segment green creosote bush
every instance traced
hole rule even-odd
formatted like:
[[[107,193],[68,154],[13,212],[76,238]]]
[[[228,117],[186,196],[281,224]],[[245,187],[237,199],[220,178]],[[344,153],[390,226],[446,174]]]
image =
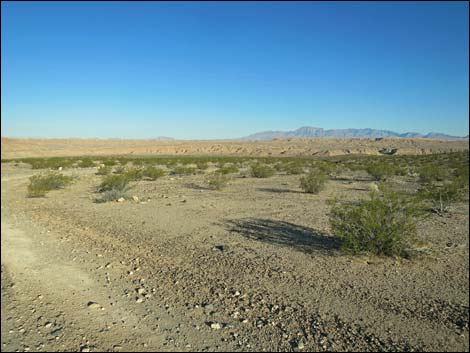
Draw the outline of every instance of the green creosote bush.
[[[424,166],[419,169],[419,178],[420,182],[425,183],[431,183],[437,181],[442,181],[445,179],[447,172],[441,167],[433,164],[429,164]]]
[[[190,175],[195,174],[197,169],[194,167],[176,166],[171,172],[172,175]]]
[[[197,161],[196,163],[197,169],[201,170],[205,170],[209,168],[209,166],[208,162],[204,161]]]
[[[157,168],[153,166],[147,166],[142,172],[143,177],[149,178],[151,180],[155,180],[165,175],[166,174],[165,171],[159,168]]]
[[[307,193],[313,193],[317,194],[318,193],[325,188],[326,183],[328,179],[325,173],[318,171],[313,171],[305,176],[300,178],[300,187]]]
[[[376,181],[382,181],[387,180],[390,176],[395,175],[396,175],[398,169],[390,164],[384,163],[376,163],[367,167],[366,170]]]
[[[407,257],[406,249],[416,235],[416,218],[420,215],[417,211],[416,200],[412,198],[404,198],[399,194],[386,190],[381,197],[377,192],[372,192],[368,200],[363,200],[353,204],[341,204],[336,202],[332,208],[329,217],[331,228],[334,234],[343,240],[342,249],[355,254],[362,253],[370,253],[378,255],[395,256],[402,256]]]
[[[136,181],[141,180],[144,176],[144,170],[139,168],[128,168],[123,175],[129,179],[131,181]]]
[[[66,168],[72,166],[73,162],[72,160],[60,157],[56,157],[52,158],[26,158],[20,161],[27,163],[31,165],[32,169],[56,169],[61,168],[59,167]]]
[[[27,189],[28,193],[28,197],[43,197],[48,191],[60,189],[71,183],[74,179],[71,177],[65,176],[59,173],[52,172],[44,175],[35,175],[29,178],[30,182]]]
[[[89,158],[84,158],[86,159],[82,159],[80,163],[79,162],[78,167],[83,168],[87,168],[96,166],[93,160]]]
[[[112,167],[113,166],[117,164],[117,161],[115,160],[105,160],[101,163],[104,164],[106,166]]]
[[[127,188],[129,183],[129,182],[133,180],[126,172],[125,174],[113,175],[109,175],[105,177],[99,186],[98,189],[99,192],[103,192],[113,190],[123,190]]]
[[[231,165],[225,164],[225,165],[218,169],[217,172],[217,173],[225,175],[230,174],[237,173],[239,172],[239,168],[236,166],[235,165]]]
[[[228,183],[230,179],[228,175],[216,172],[214,172],[209,174],[206,178],[206,182],[209,188],[213,190],[220,190],[224,188]]]
[[[251,167],[251,175],[256,178],[265,178],[270,177],[274,175],[274,169],[267,165],[257,162],[259,163],[252,164]]]
[[[292,162],[285,164],[283,167],[283,169],[287,174],[292,175],[298,175],[303,173],[304,171],[303,165],[299,163]]]

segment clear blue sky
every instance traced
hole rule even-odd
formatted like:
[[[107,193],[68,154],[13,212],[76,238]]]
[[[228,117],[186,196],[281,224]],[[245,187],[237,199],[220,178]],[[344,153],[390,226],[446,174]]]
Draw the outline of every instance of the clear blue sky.
[[[141,138],[163,136],[187,139],[234,138],[265,130],[289,130],[304,126],[331,128],[369,128],[423,132],[435,131],[456,135],[467,135],[469,128],[469,7],[467,2],[392,3],[350,2],[269,2],[181,2],[177,3],[147,2],[2,2],[1,29],[2,137],[103,137]]]

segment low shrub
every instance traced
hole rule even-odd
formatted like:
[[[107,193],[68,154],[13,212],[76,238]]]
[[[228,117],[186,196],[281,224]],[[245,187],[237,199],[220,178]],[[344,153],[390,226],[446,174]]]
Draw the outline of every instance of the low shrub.
[[[260,178],[265,178],[270,177],[274,175],[274,169],[267,165],[258,162],[252,165],[251,166],[251,174],[253,177]]]
[[[96,203],[103,203],[107,202],[116,201],[122,198],[128,198],[128,196],[126,192],[128,188],[125,188],[121,190],[119,189],[112,189],[102,192],[101,197],[96,199],[95,200]]]
[[[132,179],[129,175],[125,174],[122,174],[118,175],[109,175],[105,177],[99,186],[98,189],[99,192],[103,192],[112,190],[123,191],[127,188],[129,183]]]
[[[138,158],[134,158],[136,159],[131,159],[132,163],[132,165],[137,166],[142,166],[144,163],[144,159]]]
[[[219,174],[228,175],[226,174],[238,173],[239,169],[237,166],[233,165],[225,164],[225,165],[218,169],[217,171]]]
[[[147,166],[142,172],[143,177],[149,178],[151,180],[155,180],[165,175],[165,171],[159,168],[157,168],[153,166]]]
[[[127,169],[123,166],[119,166],[115,169],[114,173],[117,174],[123,174],[126,170]]]
[[[300,178],[300,187],[307,193],[318,193],[325,188],[326,183],[328,178],[327,177],[323,172],[319,171],[313,171],[311,172],[305,176]]]
[[[283,168],[286,173],[290,175],[298,175],[303,173],[304,171],[303,165],[298,163],[291,162],[284,165],[284,168]]]
[[[366,171],[377,181],[383,181],[387,179],[391,176],[396,174],[397,170],[397,168],[389,164],[385,163],[376,163],[366,167]]]
[[[217,172],[213,172],[215,173],[210,173],[206,178],[206,182],[209,188],[213,190],[220,190],[225,187],[230,179],[226,174],[219,173]]]
[[[104,160],[102,163],[106,166],[112,167],[113,166],[117,164],[117,161],[113,160]]]
[[[84,158],[86,159],[82,159],[80,163],[78,163],[78,167],[83,168],[87,168],[96,166],[93,160],[89,158]]]
[[[61,168],[59,167],[66,168],[72,166],[73,162],[72,160],[59,157],[55,158],[27,158],[22,160],[22,162],[27,163],[31,165],[32,169],[56,169]]]
[[[370,199],[361,201],[355,204],[334,204],[329,217],[331,228],[334,234],[343,240],[342,246],[345,251],[356,253],[368,252],[378,255],[395,256],[393,255],[407,256],[405,249],[416,234],[415,218],[419,215],[416,211],[416,202],[412,199],[405,199],[394,193],[389,191],[380,196],[377,192],[370,193]]]
[[[196,168],[194,167],[176,166],[171,172],[172,175],[191,175],[196,173]]]
[[[205,170],[209,168],[208,162],[202,161],[197,161],[196,163],[197,169],[201,170]]]
[[[429,164],[424,166],[419,169],[419,180],[423,183],[431,183],[437,181],[442,181],[446,178],[446,173],[444,169],[438,166],[431,164]]]
[[[144,170],[139,168],[128,168],[123,175],[129,179],[131,181],[136,181],[141,180],[144,176]]]
[[[29,178],[30,182],[27,189],[28,193],[28,197],[43,197],[48,191],[53,190],[60,189],[71,183],[73,179],[72,177],[65,176],[59,173],[51,173],[44,175],[35,175]]]
[[[463,201],[465,194],[465,187],[462,179],[455,179],[451,182],[441,183],[440,184],[432,183],[427,184],[419,190],[417,196],[422,200],[429,205],[429,209],[434,212],[441,215],[445,213],[449,212],[451,205],[457,202]]]

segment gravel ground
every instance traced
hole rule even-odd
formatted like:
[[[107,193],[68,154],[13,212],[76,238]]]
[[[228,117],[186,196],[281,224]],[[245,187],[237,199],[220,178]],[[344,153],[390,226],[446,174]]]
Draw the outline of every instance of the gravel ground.
[[[127,351],[328,351],[335,350],[360,351],[469,351],[469,216],[468,203],[459,204],[446,218],[433,215],[418,224],[422,255],[411,260],[347,255],[339,250],[339,241],[331,235],[328,223],[328,199],[357,199],[367,196],[369,181],[332,180],[320,195],[305,194],[299,189],[298,176],[278,175],[268,179],[236,178],[222,191],[206,190],[202,175],[178,177],[166,176],[156,181],[139,181],[129,193],[139,199],[99,204],[93,202],[100,179],[92,168],[72,171],[80,178],[67,189],[49,192],[45,198],[25,198],[28,177],[38,172],[8,163],[2,165],[2,351]]]

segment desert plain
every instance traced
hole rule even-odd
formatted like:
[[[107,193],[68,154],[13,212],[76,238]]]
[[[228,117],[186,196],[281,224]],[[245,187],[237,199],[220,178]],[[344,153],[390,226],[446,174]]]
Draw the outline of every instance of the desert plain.
[[[333,233],[329,221],[331,200],[350,202],[366,199],[377,182],[364,170],[345,168],[329,176],[324,189],[318,193],[306,193],[300,188],[299,179],[313,163],[347,163],[352,160],[396,162],[406,172],[391,176],[387,182],[413,194],[421,185],[413,167],[430,162],[445,167],[454,156],[468,168],[468,140],[386,139],[381,140],[355,139],[280,140],[265,142],[241,141],[193,141],[52,139],[44,140],[2,138],[1,199],[1,246],[1,351],[415,351],[469,351],[469,215],[468,194],[444,214],[429,212],[417,221],[417,239],[411,257],[350,254],[342,250],[342,240]],[[97,189],[105,176],[98,174],[98,167],[107,160],[112,160],[111,174],[118,173],[117,168],[138,168],[148,162],[166,172],[156,180],[143,179],[130,182],[128,197],[120,201],[96,202],[99,195]],[[73,157],[68,165],[51,168],[75,180],[70,185],[47,193],[44,197],[27,197],[31,176],[47,173],[49,168],[34,169],[26,158]],[[206,176],[225,164],[237,166],[225,187],[219,191],[207,187]],[[258,159],[274,168],[275,172],[271,177],[257,178],[250,175],[250,165]],[[303,169],[299,174],[274,166],[283,164],[283,158],[300,159]],[[174,168],[180,164],[194,167],[192,172],[176,173]],[[79,163],[86,158],[92,160],[93,166],[80,167]],[[382,155],[383,150],[396,149],[395,155]],[[208,165],[203,168],[197,168],[198,157]],[[151,156],[173,161],[166,164]]]

